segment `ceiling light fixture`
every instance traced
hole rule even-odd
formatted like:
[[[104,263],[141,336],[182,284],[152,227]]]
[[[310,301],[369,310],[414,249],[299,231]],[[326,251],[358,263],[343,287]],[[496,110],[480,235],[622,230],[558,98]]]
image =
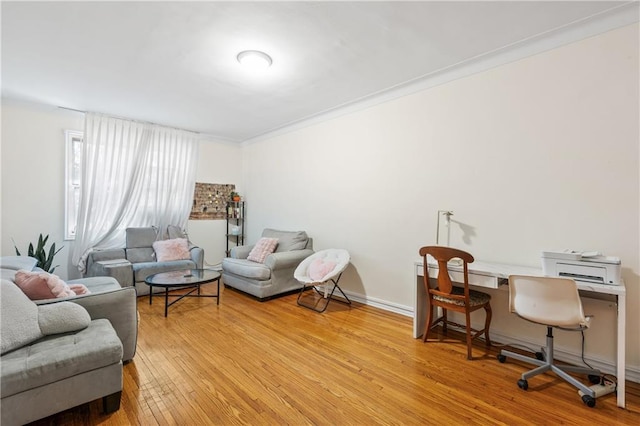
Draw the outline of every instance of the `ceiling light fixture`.
[[[238,62],[245,67],[254,70],[266,69],[272,65],[272,58],[267,54],[261,51],[253,50],[246,50],[248,51],[243,51],[238,54],[237,57]]]

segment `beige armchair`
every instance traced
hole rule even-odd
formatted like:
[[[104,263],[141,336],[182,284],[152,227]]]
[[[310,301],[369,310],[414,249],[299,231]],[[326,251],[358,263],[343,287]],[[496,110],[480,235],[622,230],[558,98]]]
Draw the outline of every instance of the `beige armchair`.
[[[278,244],[274,252],[266,256],[264,263],[253,262],[247,259],[254,245],[236,247],[231,250],[230,257],[223,259],[222,266],[222,280],[226,286],[234,288],[252,295],[263,301],[277,295],[301,289],[303,285],[294,278],[294,271],[303,260],[314,253],[312,239],[303,231],[290,232],[271,229],[264,229],[262,237],[278,239]]]

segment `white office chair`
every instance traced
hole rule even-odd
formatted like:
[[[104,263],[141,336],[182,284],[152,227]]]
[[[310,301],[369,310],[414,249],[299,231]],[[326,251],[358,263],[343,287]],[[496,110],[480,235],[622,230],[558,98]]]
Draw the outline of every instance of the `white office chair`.
[[[350,261],[350,256],[347,250],[341,249],[326,249],[317,252],[303,260],[295,270],[294,276],[303,286],[297,300],[298,305],[311,309],[317,312],[324,312],[333,298],[334,291],[338,289],[345,300],[337,299],[336,300],[350,305],[351,301],[338,285],[342,273],[347,267]],[[314,299],[310,302],[302,297],[304,292],[309,288],[313,288],[315,292],[323,297]],[[330,283],[334,284],[329,292]],[[323,287],[323,291],[320,291],[319,287]]]
[[[546,346],[536,353],[536,359],[503,349],[497,357],[500,362],[505,362],[507,357],[533,364],[539,367],[522,374],[521,378],[517,383],[522,390],[528,390],[528,379],[550,370],[581,391],[583,402],[590,407],[595,406],[595,391],[568,374],[567,372],[587,374],[592,383],[599,383],[601,374],[599,370],[576,366],[554,364],[553,339],[552,331],[554,327],[565,330],[578,331],[585,330],[589,324],[589,319],[584,314],[576,283],[571,279],[551,277],[542,277],[511,275],[509,279],[509,311],[516,314],[526,320],[547,326]]]

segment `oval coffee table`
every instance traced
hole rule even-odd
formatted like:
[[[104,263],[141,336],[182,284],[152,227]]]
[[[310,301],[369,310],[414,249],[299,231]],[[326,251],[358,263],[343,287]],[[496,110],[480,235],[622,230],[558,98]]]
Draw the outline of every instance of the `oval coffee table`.
[[[220,273],[209,269],[193,269],[189,270],[184,270],[159,273],[148,276],[144,281],[150,288],[149,298],[150,304],[152,304],[153,292],[154,287],[165,288],[165,309],[164,316],[167,317],[168,313],[168,307],[185,297],[213,297],[217,298],[217,305],[219,305],[220,299]],[[201,294],[200,287],[203,284],[212,282],[217,280],[217,293],[214,295],[209,295]],[[193,288],[187,293],[179,295],[169,295],[169,289],[188,288]],[[177,297],[179,298],[169,303],[169,297]],[[192,296],[192,293],[197,290],[197,294]]]

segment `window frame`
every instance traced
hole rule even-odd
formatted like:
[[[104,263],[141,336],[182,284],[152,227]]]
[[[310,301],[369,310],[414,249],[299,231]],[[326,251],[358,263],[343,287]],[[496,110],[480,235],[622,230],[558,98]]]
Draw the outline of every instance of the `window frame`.
[[[84,132],[75,130],[65,130],[65,189],[64,240],[75,240],[76,234],[77,217],[79,204],[76,200],[75,195],[81,191],[81,186],[80,177],[78,177],[78,181],[74,183],[73,176],[73,171],[77,158],[74,154],[74,144],[79,142],[81,145],[84,141]],[[81,174],[82,170],[82,160],[78,159],[79,174]]]

